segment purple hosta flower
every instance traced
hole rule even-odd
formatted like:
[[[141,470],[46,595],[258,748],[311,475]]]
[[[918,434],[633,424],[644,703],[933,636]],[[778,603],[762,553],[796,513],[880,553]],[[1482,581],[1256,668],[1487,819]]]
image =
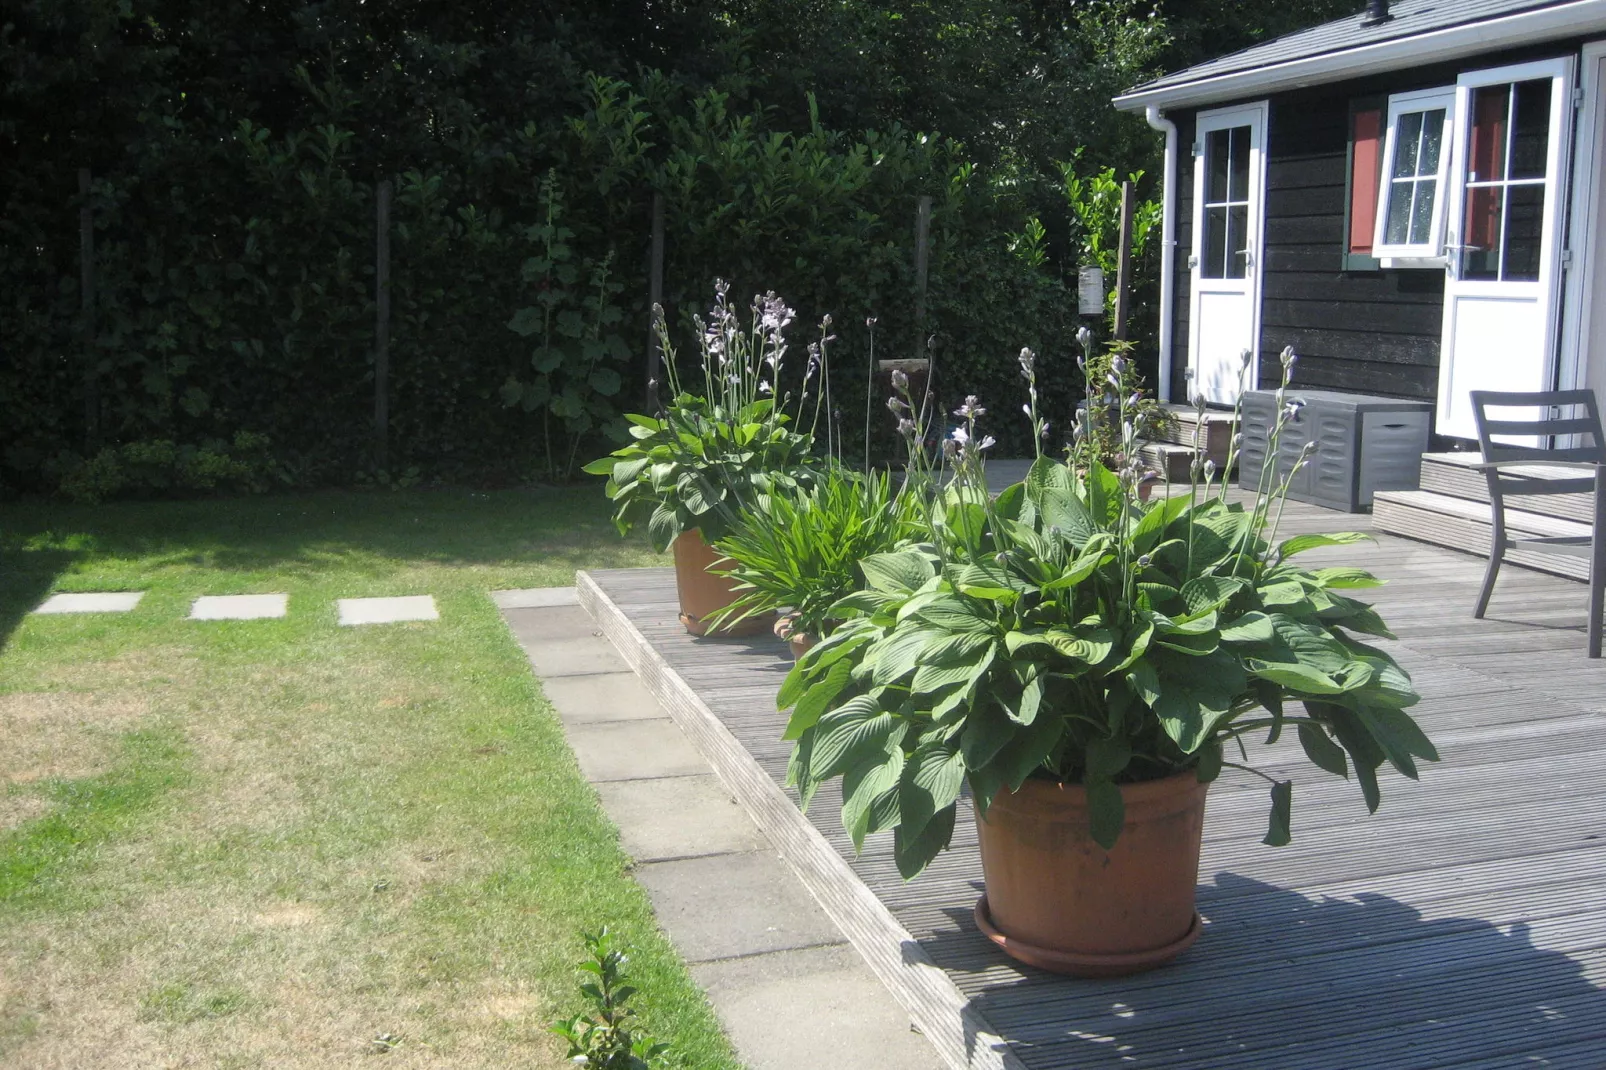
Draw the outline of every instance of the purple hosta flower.
[[[1240,432],[1233,436],[1231,444],[1234,449],[1237,449],[1242,447],[1244,440],[1244,435]]]
[[[759,393],[765,395],[773,394],[773,388],[769,382],[761,380],[759,383],[758,388]]]
[[[771,290],[760,299],[760,322],[762,329],[772,334],[778,334],[793,321],[795,313]]]
[[[1206,480],[1212,479],[1216,470],[1216,466],[1213,460],[1206,459],[1203,465],[1202,471]]]
[[[1252,351],[1246,347],[1245,349],[1241,350],[1240,357],[1241,362],[1244,367],[1247,367],[1250,363],[1252,359]]]
[[[1141,392],[1135,390],[1126,401],[1127,406],[1131,408],[1136,408],[1139,404],[1141,400]]]
[[[1285,370],[1290,369],[1297,363],[1298,358],[1292,346],[1287,346],[1281,351],[1280,360],[1282,366]]]
[[[1090,350],[1092,345],[1093,337],[1091,330],[1085,326],[1079,328],[1075,336],[1077,344],[1085,351]]]
[[[894,388],[902,393],[908,391],[909,381],[908,376],[900,369],[894,368],[891,374],[891,380]]]
[[[873,316],[868,317],[866,317],[865,324],[867,328],[872,329],[877,325],[877,318]]]
[[[827,312],[822,318],[821,324],[822,330],[828,330],[833,322],[832,316]]]
[[[1111,364],[1112,371],[1117,375],[1123,374],[1127,369],[1128,362],[1121,355],[1117,354],[1112,357]]]
[[[1137,559],[1137,563],[1140,567],[1147,568],[1151,563],[1151,556],[1148,554],[1143,554]]]
[[[1028,418],[1032,417],[1031,405],[1023,403],[1022,407],[1022,411]]]
[[[986,413],[986,409],[980,405],[976,395],[967,395],[962,406],[954,411],[954,415],[970,420],[974,420]]]
[[[901,399],[895,396],[887,398],[887,407],[892,413],[900,415],[909,411],[909,405]]]
[[[1300,411],[1306,404],[1302,399],[1296,398],[1289,401],[1283,408],[1284,417],[1287,421],[1296,419]]]
[[[805,371],[805,382],[818,371],[821,363],[821,351],[818,343],[810,343],[807,349],[808,359]]]
[[[1028,347],[1023,347],[1018,357],[1023,376],[1029,379],[1033,376],[1034,372],[1036,356],[1034,352]]]
[[[950,438],[953,443],[962,448],[970,443],[970,437],[968,431],[963,427],[957,427],[951,433]]]
[[[717,298],[722,300],[727,296],[729,288],[729,282],[721,278],[716,278],[714,282],[714,287]]]
[[[984,451],[995,445],[996,441],[993,436],[985,435],[975,447],[978,452]]]
[[[1046,441],[1049,437],[1050,431],[1050,423],[1046,421],[1042,425],[1040,433],[1041,437]]]
[[[897,424],[899,434],[908,439],[913,439],[916,432],[916,426],[913,420],[906,417],[899,418],[898,425]]]
[[[1077,367],[1085,373],[1086,369],[1086,359],[1082,356],[1077,356],[1076,361]]]
[[[944,439],[942,447],[944,454],[950,458],[954,458],[958,453],[960,449],[959,443],[950,438]]]
[[[1118,375],[1112,371],[1107,377],[1106,382],[1113,388],[1118,391],[1122,385]],[[1113,404],[1116,400],[1114,395],[1107,394],[1106,396],[1111,398]]]

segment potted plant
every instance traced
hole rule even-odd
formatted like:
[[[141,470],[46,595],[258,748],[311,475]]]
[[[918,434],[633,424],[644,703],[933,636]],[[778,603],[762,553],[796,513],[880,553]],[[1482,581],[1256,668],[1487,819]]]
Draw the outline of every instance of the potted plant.
[[[829,632],[836,622],[830,608],[843,597],[865,586],[858,562],[868,556],[893,549],[920,536],[925,511],[914,494],[902,492],[885,472],[862,475],[834,462],[827,465],[808,486],[778,491],[755,501],[714,549],[730,563],[721,573],[733,580],[739,596],[719,614],[719,623],[737,624],[748,618],[787,611],[776,627],[797,656]]]
[[[860,564],[869,585],[832,608],[846,623],[800,659],[777,697],[792,712],[785,736],[795,742],[788,775],[806,805],[822,781],[842,777],[844,824],[857,846],[871,832],[893,830],[896,864],[912,879],[949,843],[965,788],[976,811],[986,891],[974,910],[978,925],[1011,956],[1047,969],[1090,976],[1134,972],[1167,962],[1189,946],[1200,929],[1194,901],[1206,787],[1230,761],[1226,749],[1292,730],[1318,768],[1357,780],[1369,810],[1379,805],[1378,769],[1386,761],[1408,777],[1437,752],[1405,710],[1418,700],[1405,671],[1365,637],[1390,635],[1375,611],[1346,592],[1377,583],[1359,568],[1302,568],[1297,555],[1316,547],[1355,543],[1362,535],[1301,535],[1278,542],[1277,520],[1287,485],[1268,474],[1252,498],[1239,502],[1209,476],[1147,505],[1137,499],[1134,461],[1112,471],[1096,459],[1081,468],[1039,455],[1025,480],[992,499],[984,487],[973,413],[944,445],[957,471],[932,504],[930,545],[869,557]],[[1291,781],[1271,781],[1270,845],[1290,839]],[[1123,456],[1133,456],[1132,422],[1121,412]],[[1031,382],[1034,362],[1026,351],[1021,366]]]
[[[614,522],[623,535],[636,523],[645,523],[651,543],[659,553],[673,546],[682,622],[693,635],[708,634],[714,616],[735,598],[734,581],[709,571],[725,564],[711,546],[729,531],[744,508],[768,494],[792,490],[807,483],[812,464],[812,432],[799,432],[776,398],[786,349],[784,333],[794,314],[772,293],[754,299],[750,324],[743,326],[727,302],[728,284],[718,280],[709,321],[696,317],[704,392],[695,395],[683,388],[662,307],[653,307],[671,398],[658,417],[628,414],[633,442],[584,467],[587,473],[607,476],[606,492],[616,506]],[[718,630],[723,635],[753,634],[770,625],[766,620],[750,617]],[[806,403],[809,384],[823,364],[823,341],[812,349],[799,405]]]
[[[1078,332],[1078,339],[1084,349],[1084,356],[1077,361],[1087,386],[1085,401],[1077,413],[1077,436],[1071,450],[1072,464],[1083,470],[1095,461],[1114,471],[1124,465],[1125,424],[1130,423],[1136,435],[1132,445],[1139,457],[1144,443],[1161,438],[1171,425],[1171,414],[1147,392],[1146,384],[1132,357],[1133,343],[1125,341],[1111,341],[1102,349],[1094,349],[1091,332],[1085,327]],[[1151,495],[1154,473],[1142,468],[1137,491],[1145,501]]]

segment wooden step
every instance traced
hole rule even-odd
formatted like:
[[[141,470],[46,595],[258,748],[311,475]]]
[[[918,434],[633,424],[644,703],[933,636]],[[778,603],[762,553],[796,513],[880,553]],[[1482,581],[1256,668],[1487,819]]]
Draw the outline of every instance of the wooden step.
[[[1145,443],[1140,449],[1140,456],[1144,464],[1160,474],[1161,478],[1176,484],[1187,484],[1191,479],[1190,468],[1194,453],[1192,446],[1165,441]],[[1224,457],[1217,465],[1224,466]]]
[[[1225,466],[1234,429],[1233,417],[1230,412],[1207,410],[1202,414],[1192,406],[1174,403],[1162,405],[1171,418],[1169,428],[1157,437],[1158,440],[1192,448],[1198,443],[1207,459],[1213,460],[1219,468]]]
[[[1424,454],[1421,459],[1420,489],[1485,504],[1489,501],[1486,481],[1483,473],[1472,468],[1480,459],[1479,454],[1470,452]],[[1508,497],[1508,504],[1521,504],[1522,511],[1589,524],[1593,516],[1592,496],[1588,494]],[[1504,470],[1507,475],[1543,478],[1577,478],[1583,474],[1579,470],[1534,464]]]
[[[1491,511],[1488,503],[1426,490],[1412,491],[1381,491],[1374,496],[1372,526],[1376,530],[1487,558],[1490,546]],[[1589,536],[1589,525],[1547,515],[1507,509],[1507,529],[1513,536]],[[1588,578],[1588,563],[1585,559],[1528,550],[1508,550],[1506,562],[1580,580]]]

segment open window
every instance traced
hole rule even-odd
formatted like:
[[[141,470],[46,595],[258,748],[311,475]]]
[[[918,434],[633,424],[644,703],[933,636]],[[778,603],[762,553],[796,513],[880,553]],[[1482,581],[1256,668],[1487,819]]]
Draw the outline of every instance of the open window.
[[[1395,95],[1389,99],[1381,176],[1371,254],[1382,261],[1403,260],[1408,267],[1411,261],[1432,261],[1437,267],[1443,254],[1447,200],[1446,190],[1455,104],[1453,87]]]

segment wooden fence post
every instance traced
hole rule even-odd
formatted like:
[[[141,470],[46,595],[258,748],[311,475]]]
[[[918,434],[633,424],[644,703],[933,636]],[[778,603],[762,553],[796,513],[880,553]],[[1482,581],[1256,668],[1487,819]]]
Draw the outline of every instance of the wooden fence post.
[[[664,275],[664,210],[662,194],[655,190],[652,195],[649,264],[649,314],[646,371],[646,394],[648,411],[655,413],[660,409],[659,390],[659,378],[662,373],[660,342],[657,332],[653,309],[662,303]]]
[[[93,215],[90,201],[91,187],[91,173],[88,167],[78,169],[78,184],[80,196],[79,224],[80,234],[80,287],[81,293],[84,407],[86,455],[92,455],[98,443],[98,363],[96,351],[94,244]]]
[[[388,387],[390,332],[390,217],[392,182],[387,179],[379,182],[376,188],[376,314],[374,360],[374,437],[376,468],[384,473],[389,471],[388,446]]]
[[[926,356],[927,287],[929,254],[929,231],[933,199],[930,195],[921,195],[918,200],[915,235],[915,309],[916,343],[912,357]]]
[[[1132,182],[1126,181],[1121,185],[1115,313],[1114,320],[1114,338],[1119,341],[1126,341],[1128,336],[1128,321],[1130,308],[1132,277],[1132,243],[1134,186]]]

